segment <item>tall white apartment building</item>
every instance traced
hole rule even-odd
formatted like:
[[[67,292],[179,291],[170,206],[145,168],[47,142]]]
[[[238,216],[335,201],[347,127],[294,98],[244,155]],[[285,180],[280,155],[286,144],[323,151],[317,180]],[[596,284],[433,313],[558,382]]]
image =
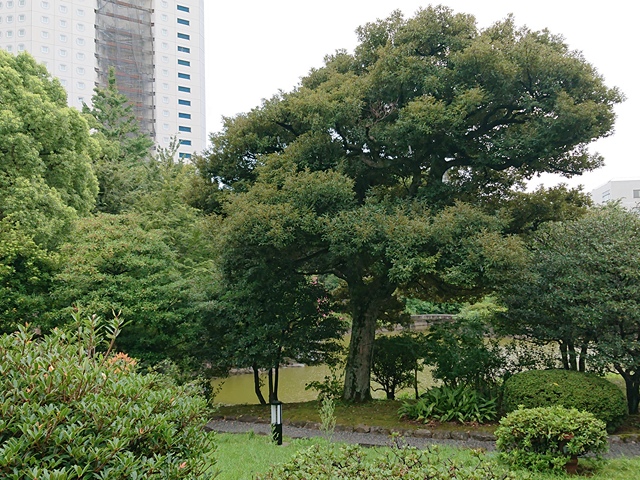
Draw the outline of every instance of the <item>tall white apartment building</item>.
[[[204,0],[0,0],[0,47],[11,53],[27,51],[46,66],[50,73],[59,78],[68,93],[68,104],[81,110],[83,103],[90,104],[94,86],[105,86],[109,67],[115,68],[118,89],[128,97],[140,122],[141,128],[152,137],[158,146],[168,147],[173,137],[180,139],[179,154],[182,158],[190,158],[193,153],[201,152],[206,146],[204,62]]]

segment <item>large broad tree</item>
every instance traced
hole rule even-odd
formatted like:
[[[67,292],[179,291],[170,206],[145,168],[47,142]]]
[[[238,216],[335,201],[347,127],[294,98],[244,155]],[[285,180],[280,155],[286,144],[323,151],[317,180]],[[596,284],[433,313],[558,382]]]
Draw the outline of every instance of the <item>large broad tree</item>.
[[[584,370],[590,364],[598,369],[612,368],[625,379],[629,413],[638,413],[640,398],[640,219],[637,212],[627,211],[616,205],[591,209],[585,216],[572,221],[552,223],[540,229],[533,238],[529,250],[529,264],[520,281],[505,285],[501,296],[508,310],[503,319],[503,326],[507,332],[526,336],[542,342],[558,342],[564,368]]]
[[[292,92],[281,92],[248,113],[225,119],[223,132],[211,136],[212,146],[207,156],[197,162],[202,178],[197,188],[197,204],[230,217],[239,201],[232,197],[245,195],[270,216],[256,223],[247,238],[262,254],[287,259],[299,272],[330,272],[344,281],[352,322],[352,333],[345,378],[345,399],[359,401],[370,399],[371,352],[377,319],[397,309],[397,291],[407,284],[433,295],[477,294],[491,283],[484,277],[498,261],[499,242],[487,239],[498,232],[483,216],[460,207],[431,222],[438,209],[459,201],[475,203],[500,195],[541,171],[570,176],[600,166],[603,159],[588,152],[588,143],[610,133],[614,122],[613,105],[622,99],[617,90],[606,87],[601,77],[579,52],[571,51],[559,36],[516,27],[510,17],[480,31],[471,15],[455,14],[446,7],[428,7],[407,20],[399,13],[357,29],[360,43],[352,54],[341,50],[327,57],[324,66],[310,72]],[[441,224],[444,233],[436,234],[435,224]],[[284,191],[294,199],[283,199]]]
[[[39,317],[47,307],[47,294],[51,278],[58,265],[57,248],[67,238],[75,218],[88,214],[94,206],[97,183],[91,167],[91,158],[96,151],[96,145],[90,138],[88,124],[77,110],[67,107],[65,90],[52,76],[28,54],[12,55],[0,50],[0,330],[11,330],[19,323],[40,321]]]

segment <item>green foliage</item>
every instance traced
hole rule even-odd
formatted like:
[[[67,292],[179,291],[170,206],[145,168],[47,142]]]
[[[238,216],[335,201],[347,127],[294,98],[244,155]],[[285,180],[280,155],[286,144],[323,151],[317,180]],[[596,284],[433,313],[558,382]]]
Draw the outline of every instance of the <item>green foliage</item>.
[[[372,370],[372,379],[381,385],[388,399],[395,399],[396,390],[415,384],[417,372],[423,368],[418,361],[423,355],[421,342],[418,337],[409,333],[403,333],[399,335],[383,335],[376,338],[374,344]]]
[[[589,413],[580,411],[574,408],[566,408],[558,406],[515,410],[500,421],[500,425],[495,432],[497,439],[496,445],[502,459],[509,464],[534,470],[562,470],[570,457],[584,455],[589,453],[600,454],[608,451],[608,438],[604,423]]]
[[[292,480],[296,479],[319,480],[343,479],[348,480],[386,480],[392,478],[401,478],[409,480],[429,479],[434,480],[507,480],[516,478],[515,474],[507,473],[498,466],[486,460],[481,452],[476,452],[469,461],[463,462],[441,453],[437,446],[432,446],[425,450],[420,450],[414,447],[402,446],[396,440],[396,445],[385,455],[370,456],[362,447],[354,445],[315,445],[295,453],[290,461],[279,465],[272,466],[266,474],[256,477],[263,480]]]
[[[640,352],[637,347],[640,330],[640,257],[637,253],[640,236],[640,217],[634,212],[627,211],[615,204],[591,209],[583,216],[575,220],[546,224],[532,238],[526,258],[528,266],[522,270],[519,279],[502,286],[500,298],[508,309],[501,322],[502,330],[509,334],[523,335],[540,342],[555,342],[559,344],[564,368],[581,370],[592,369],[599,371],[614,368],[625,380],[629,413],[637,413],[640,402]]]
[[[485,423],[495,420],[497,416],[497,400],[484,398],[474,389],[461,385],[457,387],[444,386],[431,388],[421,395],[416,402],[404,402],[398,412],[399,416],[427,423],[432,420],[444,422],[452,421]]]
[[[473,17],[439,6],[419,10],[414,17],[405,19],[398,13],[358,29],[359,44],[352,55],[342,50],[327,57],[323,66],[310,72],[292,92],[280,92],[250,112],[225,119],[223,132],[212,136],[211,150],[197,165],[201,175],[197,203],[225,216],[226,233],[243,241],[225,254],[236,273],[257,257],[266,263],[278,261],[286,275],[302,272],[310,274],[332,273],[346,284],[347,299],[344,303],[352,319],[352,334],[345,376],[345,399],[369,401],[372,348],[378,319],[397,319],[403,308],[397,294],[433,300],[479,298],[520,263],[519,240],[504,237],[505,219],[463,204],[486,204],[488,198],[499,198],[539,172],[558,172],[570,175],[598,167],[603,159],[588,152],[588,144],[612,131],[615,104],[621,101],[620,92],[604,85],[603,80],[578,52],[571,51],[559,36],[516,27],[511,17],[480,31]]]
[[[142,132],[127,97],[119,92],[117,88],[114,68],[109,68],[107,87],[95,87],[90,108],[84,104],[83,111],[93,130],[92,136],[100,146],[100,155],[94,159],[94,169],[98,178],[100,188],[97,201],[97,211],[115,214],[130,208],[144,190],[147,173],[147,163],[153,143],[150,137]]]
[[[481,307],[473,307],[466,310],[452,322],[444,322],[434,325],[426,336],[425,343],[425,364],[433,366],[432,376],[436,379],[442,380],[446,386],[455,387],[461,385],[467,385],[487,396],[496,395],[496,390],[507,365],[506,352],[500,346],[497,341],[489,338],[489,328],[483,316]]]
[[[342,397],[344,384],[344,376],[343,365],[338,364],[336,365],[329,365],[330,370],[330,374],[325,376],[322,381],[314,381],[308,382],[305,386],[305,390],[314,390],[318,392],[318,401],[322,401],[326,397],[330,398],[335,401]],[[340,372],[338,372],[338,365],[340,368]]]
[[[0,55],[0,332],[11,331],[23,322],[32,321],[48,308],[47,290],[58,265],[57,248],[68,236],[74,221],[79,215],[87,215],[94,206],[98,183],[91,168],[91,158],[96,147],[89,135],[89,127],[77,110],[67,107],[65,91],[57,79],[53,79],[44,68],[26,53],[15,56],[3,51]]]
[[[436,303],[418,299],[416,298],[406,298],[404,301],[407,312],[412,315],[429,314],[456,314],[459,312],[461,305],[454,303]]]
[[[522,407],[527,408],[544,407],[557,405],[589,412],[599,419],[605,422],[609,431],[613,431],[625,420],[627,412],[624,395],[617,386],[603,378],[587,373],[556,369],[556,370],[527,371],[516,374],[504,382],[503,391],[502,409],[507,413]]]
[[[135,361],[123,354],[113,355],[110,350],[120,327],[118,320],[107,325],[104,337],[94,317],[77,323],[75,332],[57,330],[42,338],[37,338],[24,327],[14,334],[0,336],[0,389],[1,393],[0,440],[0,477],[7,479],[99,479],[130,478],[191,479],[205,474],[210,467],[210,454],[213,450],[212,437],[203,431],[207,413],[207,402],[190,386],[176,387],[164,376],[155,374],[143,375],[136,372]]]
[[[165,215],[164,219],[173,218],[173,228],[162,221],[160,225],[156,215],[135,213],[117,215],[101,214],[79,221],[73,239],[61,247],[65,266],[56,277],[52,294],[60,308],[52,322],[59,325],[68,314],[68,305],[75,305],[106,318],[119,311],[130,323],[129,328],[118,338],[118,347],[129,354],[146,362],[155,363],[169,357],[182,364],[195,363],[202,333],[198,317],[198,303],[205,299],[210,276],[197,260],[197,256],[207,249],[202,241],[192,243],[196,262],[180,253],[188,244],[185,239],[197,228],[195,217],[180,218],[181,211],[175,211],[172,216]],[[186,242],[177,245],[173,243],[178,235],[182,235]]]
[[[319,413],[321,425],[320,430],[326,434],[330,440],[333,435],[335,428],[336,423],[335,408],[335,400],[328,396],[324,396],[320,401]]]

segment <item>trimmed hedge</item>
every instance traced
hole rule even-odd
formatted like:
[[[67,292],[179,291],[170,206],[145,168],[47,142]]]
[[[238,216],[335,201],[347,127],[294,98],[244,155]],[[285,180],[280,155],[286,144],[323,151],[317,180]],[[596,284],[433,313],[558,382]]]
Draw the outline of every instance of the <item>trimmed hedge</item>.
[[[504,383],[502,406],[503,413],[508,413],[516,410],[521,407],[530,408],[558,405],[592,413],[597,418],[605,422],[607,426],[607,430],[611,432],[621,425],[627,414],[627,404],[623,393],[617,386],[603,378],[592,374],[566,370],[533,370],[515,374]]]
[[[578,457],[589,453],[602,454],[608,450],[608,438],[604,422],[595,418],[592,414],[558,406],[516,410],[500,420],[500,426],[495,430],[497,450],[501,452],[500,458],[511,465],[527,468],[532,470],[563,469],[570,457]]]

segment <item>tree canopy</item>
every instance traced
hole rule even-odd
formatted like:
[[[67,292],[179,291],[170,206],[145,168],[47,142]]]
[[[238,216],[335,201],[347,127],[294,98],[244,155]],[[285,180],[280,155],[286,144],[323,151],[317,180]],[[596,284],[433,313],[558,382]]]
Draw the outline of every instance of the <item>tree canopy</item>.
[[[501,297],[508,309],[503,319],[503,329],[509,333],[522,335],[544,342],[554,341],[560,344],[564,368],[585,370],[588,364],[597,369],[613,367],[625,380],[630,413],[637,413],[640,396],[640,258],[640,219],[636,212],[629,212],[616,205],[591,209],[584,217],[571,221],[551,223],[543,227],[533,237],[529,248],[527,268],[523,269],[520,280],[503,286]]]
[[[327,56],[323,67],[311,71],[292,92],[281,92],[248,113],[225,119],[223,132],[211,136],[212,148],[197,164],[201,177],[198,204],[222,215],[246,240],[245,246],[226,254],[237,259],[237,268],[246,268],[255,254],[284,264],[294,272],[331,273],[343,280],[353,326],[345,380],[345,399],[362,401],[370,398],[371,349],[377,319],[399,315],[398,293],[407,287],[428,297],[479,295],[491,287],[510,259],[517,260],[515,241],[504,237],[509,219],[493,217],[458,202],[486,204],[540,172],[554,172],[570,176],[598,167],[603,159],[588,152],[588,143],[610,133],[614,122],[613,106],[622,99],[618,90],[608,88],[592,66],[577,52],[571,51],[558,35],[516,27],[511,17],[479,30],[473,17],[439,6],[420,10],[413,18],[404,19],[399,12],[358,29],[359,44],[352,54],[342,50]]]
[[[67,238],[73,221],[79,216],[87,215],[94,207],[97,183],[91,167],[91,158],[97,149],[90,137],[88,124],[77,110],[67,107],[65,92],[58,80],[51,77],[44,67],[27,54],[15,56],[2,51],[0,55],[0,316],[3,320],[0,330],[12,330],[16,324],[36,319],[45,307],[45,296],[52,273],[57,264],[56,248]]]

